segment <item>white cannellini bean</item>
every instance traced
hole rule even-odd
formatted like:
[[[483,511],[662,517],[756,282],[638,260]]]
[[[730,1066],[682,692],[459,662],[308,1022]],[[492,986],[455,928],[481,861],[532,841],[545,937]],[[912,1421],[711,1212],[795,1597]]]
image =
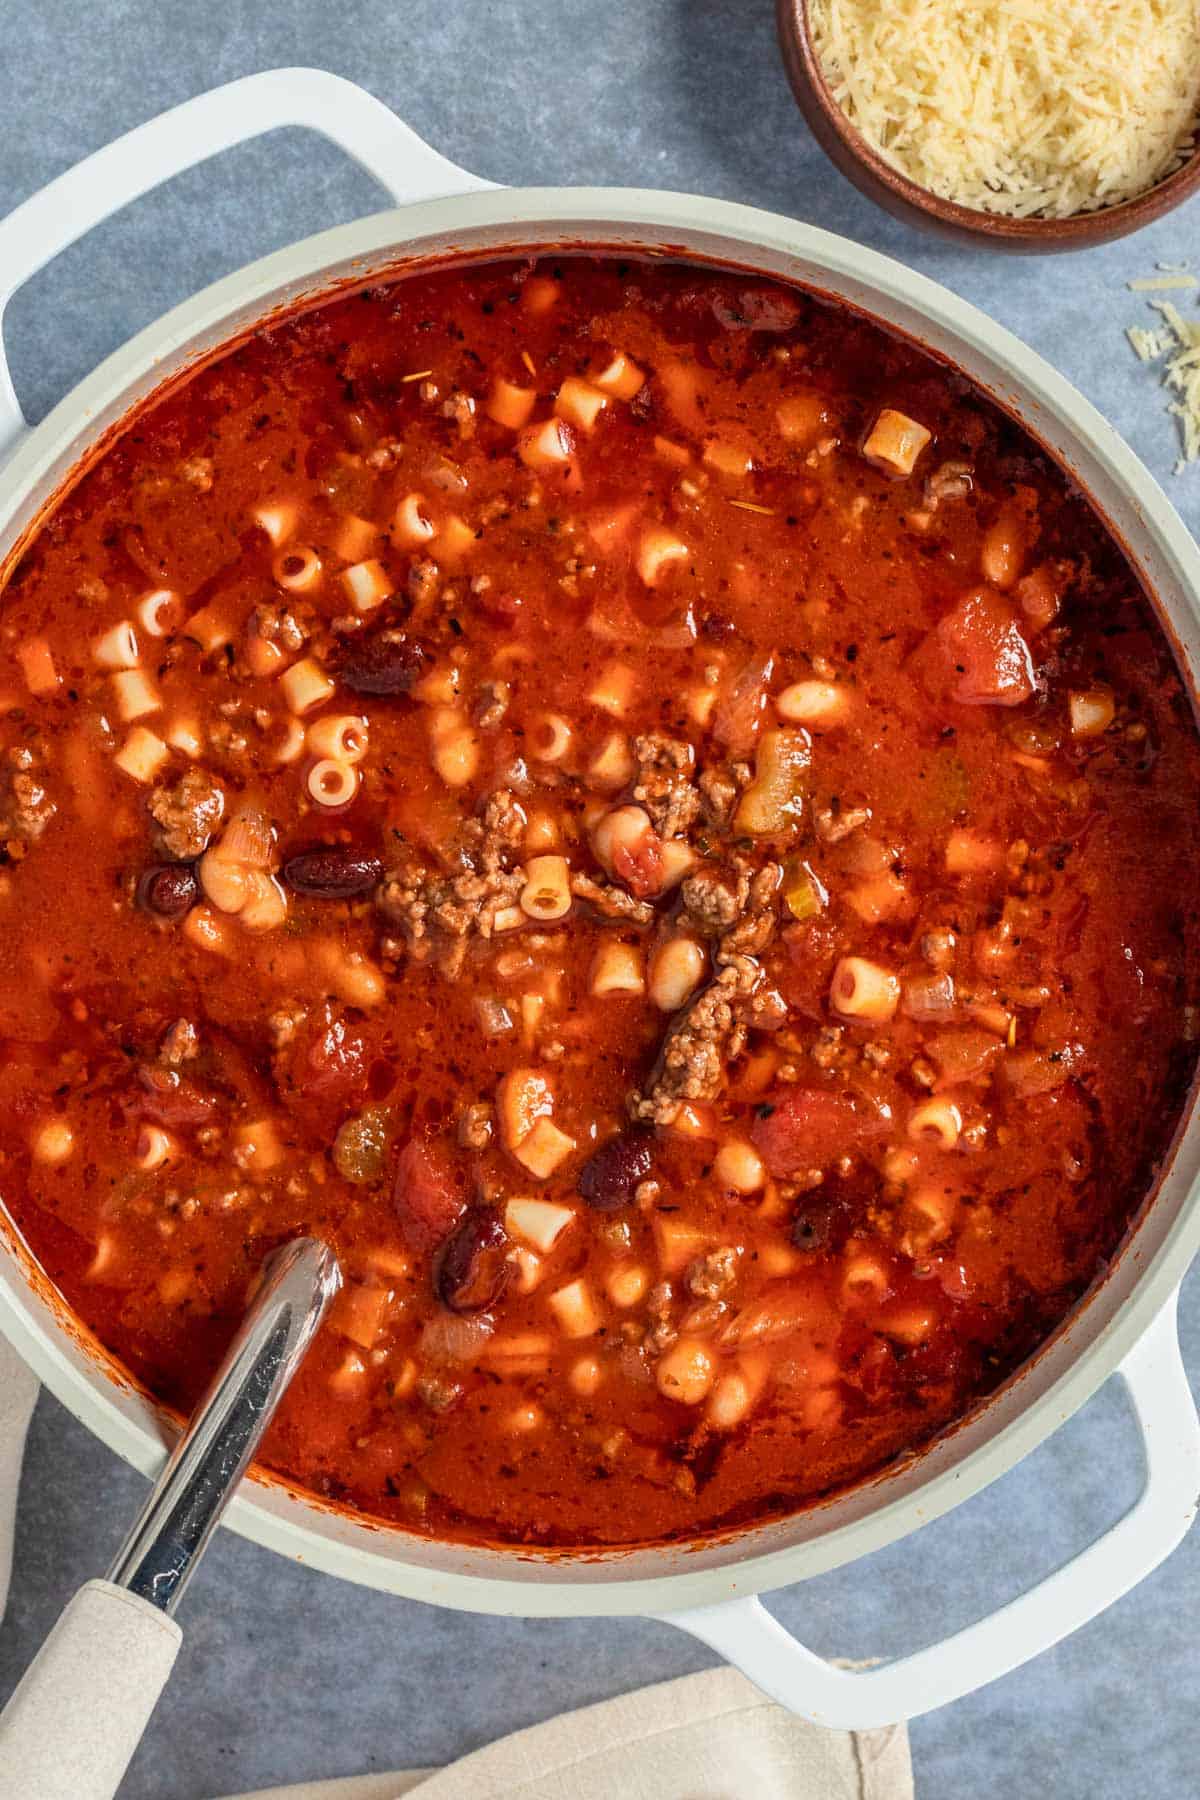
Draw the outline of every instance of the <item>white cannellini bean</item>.
[[[640,1265],[626,1264],[613,1269],[607,1279],[606,1288],[610,1300],[617,1307],[627,1309],[637,1304],[644,1297],[649,1285],[648,1271]]]
[[[791,723],[829,725],[844,718],[848,710],[848,696],[845,688],[831,682],[812,679],[799,681],[784,689],[776,698],[776,709],[780,717]]]
[[[276,928],[283,923],[287,915],[287,898],[279,882],[265,871],[254,869],[248,871],[246,898],[239,915],[242,924],[249,930],[261,932]]]
[[[675,937],[658,948],[651,959],[648,978],[648,994],[653,1004],[664,1012],[677,1012],[694,993],[703,979],[706,967],[706,953],[696,940],[686,937]]]
[[[72,1129],[65,1119],[52,1118],[45,1121],[35,1132],[31,1147],[34,1160],[50,1166],[56,1166],[64,1163],[73,1155],[76,1145]]]
[[[181,929],[184,936],[196,947],[217,955],[230,955],[233,947],[226,922],[208,906],[193,906],[185,917]]]
[[[754,1147],[743,1140],[731,1140],[721,1146],[714,1159],[713,1172],[720,1185],[742,1194],[755,1193],[764,1186],[766,1178],[765,1166]]]
[[[602,1370],[599,1361],[593,1357],[586,1357],[578,1360],[570,1369],[568,1379],[573,1390],[584,1397],[590,1397],[598,1391],[602,1381]]]
[[[693,1338],[681,1337],[659,1359],[656,1372],[657,1387],[664,1397],[689,1405],[697,1405],[706,1398],[712,1386],[715,1374],[715,1363],[711,1352],[704,1344]]]
[[[1096,686],[1087,691],[1071,691],[1068,702],[1071,732],[1074,737],[1084,738],[1102,735],[1112,723],[1116,710],[1114,694],[1106,687]]]
[[[604,813],[593,828],[591,834],[592,849],[601,866],[611,875],[614,858],[619,848],[635,854],[652,830],[650,818],[643,808],[633,805],[626,805]]]
[[[720,1378],[713,1389],[706,1415],[709,1424],[716,1430],[730,1430],[742,1421],[749,1412],[753,1403],[753,1394],[749,1383],[742,1373],[735,1371]]]

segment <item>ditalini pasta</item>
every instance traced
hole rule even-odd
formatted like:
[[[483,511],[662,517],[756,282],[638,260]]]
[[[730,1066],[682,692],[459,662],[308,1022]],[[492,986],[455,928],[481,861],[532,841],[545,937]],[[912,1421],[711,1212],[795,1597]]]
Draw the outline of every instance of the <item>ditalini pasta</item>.
[[[549,256],[539,264],[449,265],[276,320],[155,401],[64,494],[4,578],[0,684],[0,1132],[6,1206],[73,1309],[156,1394],[185,1407],[201,1389],[273,1245],[303,1230],[330,1240],[347,1281],[267,1440],[267,1461],[294,1481],[415,1532],[531,1547],[677,1540],[801,1507],[928,1441],[1035,1351],[1114,1254],[1167,1146],[1195,1065],[1200,752],[1185,691],[1147,597],[1088,505],[1013,423],[951,370],[818,297],[712,268]]]

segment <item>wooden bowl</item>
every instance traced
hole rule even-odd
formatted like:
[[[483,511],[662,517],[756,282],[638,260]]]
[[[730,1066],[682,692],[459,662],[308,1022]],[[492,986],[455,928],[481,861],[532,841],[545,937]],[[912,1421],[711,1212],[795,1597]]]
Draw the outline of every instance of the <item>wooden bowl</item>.
[[[910,224],[979,247],[1023,253],[1041,253],[1086,248],[1124,236],[1159,218],[1200,190],[1200,147],[1179,169],[1137,197],[1103,209],[1060,219],[1018,219],[970,208],[935,195],[890,167],[850,122],[829,90],[810,32],[807,0],[777,0],[777,24],[783,60],[797,102],[819,144],[842,173],[871,199]]]

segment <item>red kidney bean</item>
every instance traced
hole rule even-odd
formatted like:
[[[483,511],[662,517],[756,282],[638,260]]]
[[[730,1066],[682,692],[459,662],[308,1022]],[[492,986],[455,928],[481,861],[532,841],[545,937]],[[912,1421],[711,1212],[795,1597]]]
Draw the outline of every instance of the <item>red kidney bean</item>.
[[[341,899],[367,893],[377,886],[383,876],[383,865],[379,859],[348,847],[333,846],[299,853],[284,864],[281,873],[284,883],[297,894],[321,898]]]
[[[342,682],[355,693],[384,697],[408,694],[429,663],[429,653],[422,644],[399,629],[389,628],[363,634],[348,641],[340,660],[339,672]]]
[[[459,1313],[480,1311],[494,1304],[501,1296],[510,1278],[512,1266],[507,1258],[508,1238],[496,1214],[482,1208],[472,1208],[445,1242],[436,1263],[434,1282],[438,1298],[450,1310]]]
[[[598,1211],[607,1212],[632,1204],[639,1184],[649,1176],[652,1165],[653,1132],[648,1129],[635,1127],[609,1140],[594,1153],[582,1167],[577,1178],[577,1191],[589,1206]]]
[[[198,900],[198,885],[193,866],[189,863],[169,863],[153,866],[145,871],[140,878],[137,887],[137,901],[145,910],[165,919],[176,920],[183,917]]]

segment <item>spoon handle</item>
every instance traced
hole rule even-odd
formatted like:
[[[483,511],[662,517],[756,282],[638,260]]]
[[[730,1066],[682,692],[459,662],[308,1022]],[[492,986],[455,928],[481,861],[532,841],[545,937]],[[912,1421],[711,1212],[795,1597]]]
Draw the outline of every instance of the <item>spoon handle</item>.
[[[323,1242],[300,1238],[275,1251],[264,1266],[262,1283],[233,1343],[108,1571],[107,1580],[140,1596],[168,1615],[172,1614],[227,1503],[251,1459],[341,1280],[335,1259]]]
[[[307,1238],[287,1245],[267,1260],[260,1288],[209,1389],[171,1455],[105,1580],[89,1581],[69,1602],[0,1716],[0,1800],[112,1800],[171,1671],[182,1639],[172,1613],[232,1493],[251,1459],[341,1280],[336,1260],[323,1244]]]

